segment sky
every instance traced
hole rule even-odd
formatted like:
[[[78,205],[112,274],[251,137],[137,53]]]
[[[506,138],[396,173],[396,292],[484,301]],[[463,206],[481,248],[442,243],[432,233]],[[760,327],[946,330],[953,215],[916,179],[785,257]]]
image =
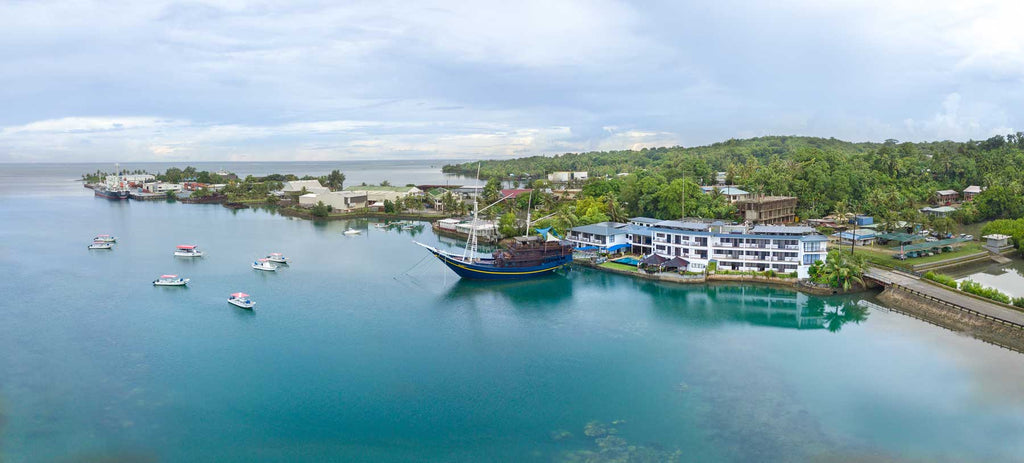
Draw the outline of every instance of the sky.
[[[602,0],[437,1],[253,2],[244,0],[173,2],[4,0],[0,10],[0,162],[179,161],[253,161],[498,158],[662,146],[691,146],[764,135],[808,135],[856,141],[910,141],[983,139],[1024,129],[1024,7],[1024,2],[779,0],[768,2],[652,0],[638,3]]]

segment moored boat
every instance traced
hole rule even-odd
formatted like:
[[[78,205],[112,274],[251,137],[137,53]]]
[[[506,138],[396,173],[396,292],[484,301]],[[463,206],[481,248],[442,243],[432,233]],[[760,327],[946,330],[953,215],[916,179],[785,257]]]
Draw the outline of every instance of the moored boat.
[[[112,243],[116,242],[116,237],[106,234],[101,234],[94,237],[93,241],[95,242]]]
[[[559,240],[548,240],[541,236],[516,237],[508,248],[495,251],[488,257],[480,257],[473,254],[456,255],[421,243],[416,243],[426,248],[437,258],[463,278],[489,280],[505,280],[530,278],[548,274],[572,263],[572,246]]]
[[[199,250],[197,245],[178,245],[174,253],[174,256],[183,257],[203,257],[203,251]]]
[[[129,199],[129,189],[114,188],[104,185],[98,185],[93,189],[95,196],[111,200],[125,200]]]
[[[92,250],[96,249],[101,250],[109,250],[113,248],[113,244],[109,242],[93,242],[92,244],[88,245],[88,249]]]
[[[237,292],[230,295],[227,301],[231,304],[244,309],[251,309],[255,306],[255,301],[251,300],[249,295],[241,292]]]
[[[111,200],[125,200],[129,199],[129,189],[122,175],[118,164],[115,165],[116,179],[111,176],[107,177],[106,182],[93,187],[95,196]]]
[[[361,233],[361,231],[355,229],[349,228],[343,232],[343,234],[348,235],[357,235]]]
[[[165,275],[161,275],[158,279],[153,281],[153,286],[184,286],[189,283],[190,279],[186,278],[182,278],[177,275],[167,274]]]
[[[494,251],[489,257],[477,256],[477,228],[479,213],[508,198],[506,197],[480,210],[475,199],[473,219],[465,250],[461,255],[447,252],[419,242],[417,244],[427,249],[437,258],[463,278],[486,280],[507,280],[531,278],[549,274],[560,268],[571,265],[573,257],[573,245],[562,240],[549,228],[536,230],[539,235],[516,237],[507,248]],[[530,203],[527,208],[526,229],[530,231]]]
[[[265,258],[256,260],[252,264],[252,268],[257,270],[268,271],[277,271],[277,266],[270,262]]]
[[[275,253],[277,252],[269,254],[266,258],[266,260],[278,264],[288,264],[289,262],[288,258],[281,253]]]

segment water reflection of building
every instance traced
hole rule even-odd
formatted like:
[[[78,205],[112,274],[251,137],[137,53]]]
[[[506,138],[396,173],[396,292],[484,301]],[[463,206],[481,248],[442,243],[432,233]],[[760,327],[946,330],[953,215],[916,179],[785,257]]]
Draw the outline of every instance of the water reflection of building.
[[[660,314],[682,319],[691,319],[702,323],[740,321],[756,325],[801,329],[821,329],[826,327],[824,299],[797,292],[768,287],[729,285],[713,285],[683,288],[645,282],[640,289],[656,298],[654,305]]]

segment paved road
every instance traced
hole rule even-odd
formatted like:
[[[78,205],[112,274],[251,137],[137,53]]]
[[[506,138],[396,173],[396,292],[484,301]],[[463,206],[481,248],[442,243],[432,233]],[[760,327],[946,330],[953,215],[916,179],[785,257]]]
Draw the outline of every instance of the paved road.
[[[1018,311],[971,297],[961,293],[937,287],[914,276],[902,273],[885,270],[875,267],[869,267],[864,276],[883,282],[887,285],[895,284],[952,304],[969,309],[988,316],[1024,326],[1024,312]]]

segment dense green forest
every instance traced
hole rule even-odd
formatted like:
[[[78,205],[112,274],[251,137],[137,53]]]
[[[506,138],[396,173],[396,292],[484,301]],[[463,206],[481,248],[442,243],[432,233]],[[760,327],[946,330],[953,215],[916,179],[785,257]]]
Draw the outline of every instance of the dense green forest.
[[[917,209],[934,202],[935,191],[942,189],[962,190],[971,185],[986,186],[987,190],[950,217],[959,224],[989,219],[1024,217],[1024,175],[1024,134],[1018,133],[982,141],[906,143],[890,140],[880,143],[854,143],[828,138],[774,136],[727,141],[706,146],[563,154],[503,160],[489,160],[480,162],[480,177],[530,181],[555,171],[588,171],[591,178],[580,184],[585,197],[602,197],[615,200],[628,214],[669,218],[680,217],[680,199],[683,187],[687,191],[686,216],[731,217],[732,209],[726,202],[700,194],[699,184],[714,184],[716,172],[727,172],[727,182],[756,194],[797,196],[799,218],[818,218],[838,211],[871,214],[883,223],[926,222]],[[478,162],[444,166],[444,172],[476,175]]]

